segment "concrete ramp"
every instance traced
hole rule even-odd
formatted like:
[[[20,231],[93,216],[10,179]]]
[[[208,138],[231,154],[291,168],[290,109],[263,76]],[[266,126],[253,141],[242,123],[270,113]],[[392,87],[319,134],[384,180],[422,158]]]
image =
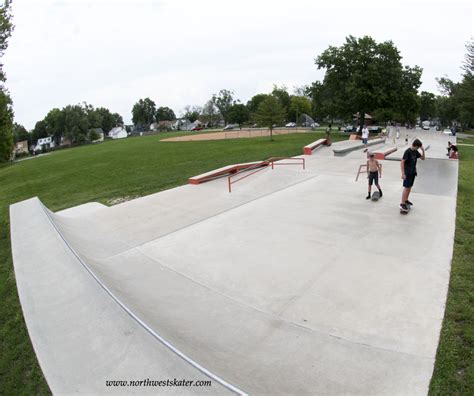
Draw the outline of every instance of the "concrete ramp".
[[[50,213],[36,198],[11,206],[12,246],[19,293],[31,337],[42,368],[54,393],[104,393],[104,378],[161,378],[212,379],[212,388],[185,388],[178,391],[199,394],[203,392],[295,395],[330,394],[426,394],[431,377],[447,291],[454,234],[457,175],[457,162],[433,160],[436,165],[424,162],[413,191],[414,208],[407,217],[397,213],[401,189],[399,162],[385,162],[381,182],[385,196],[376,203],[365,200],[366,183],[353,181],[362,156],[308,156],[306,170],[291,166],[264,170],[241,182],[230,195],[222,178],[198,186],[188,185],[106,208],[93,205],[60,213]]]

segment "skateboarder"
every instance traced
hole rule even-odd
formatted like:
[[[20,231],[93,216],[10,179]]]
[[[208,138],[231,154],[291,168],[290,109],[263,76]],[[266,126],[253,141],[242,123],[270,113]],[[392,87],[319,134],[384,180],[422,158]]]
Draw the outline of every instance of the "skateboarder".
[[[372,184],[376,183],[375,184],[379,191],[380,197],[382,197],[382,191],[380,187],[378,179],[381,172],[381,166],[379,162],[375,159],[375,155],[371,152],[367,161],[367,167],[368,189],[368,194],[366,199],[371,199],[371,190]]]
[[[425,160],[425,151],[423,147],[422,143],[419,139],[415,139],[412,144],[404,153],[401,163],[401,170],[404,190],[403,188],[401,203],[400,206],[400,211],[403,213],[407,213],[409,209],[409,206],[413,205],[409,200],[409,196],[417,174],[416,166],[418,157],[422,159],[420,160]],[[421,153],[419,151],[421,148]]]

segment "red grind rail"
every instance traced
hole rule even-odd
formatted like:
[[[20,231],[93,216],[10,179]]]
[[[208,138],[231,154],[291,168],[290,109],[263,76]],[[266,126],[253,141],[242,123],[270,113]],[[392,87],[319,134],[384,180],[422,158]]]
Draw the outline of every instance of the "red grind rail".
[[[271,164],[273,170],[275,165],[297,165],[302,164],[303,169],[305,169],[305,158],[283,157],[273,157],[256,164],[252,167],[246,168],[228,176],[228,187],[229,193],[232,192],[232,184],[233,184],[250,176],[264,169]],[[253,171],[244,175],[235,180],[231,180],[232,178],[237,176],[245,172],[250,172],[248,171]],[[282,160],[288,160],[299,161],[299,163],[293,162],[279,162]]]

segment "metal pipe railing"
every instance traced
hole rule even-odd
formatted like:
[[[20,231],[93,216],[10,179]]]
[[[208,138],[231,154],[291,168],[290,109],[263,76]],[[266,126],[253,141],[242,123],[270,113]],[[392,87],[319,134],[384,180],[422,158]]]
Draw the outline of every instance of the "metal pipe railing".
[[[283,157],[273,157],[258,163],[251,167],[243,169],[235,173],[228,176],[228,189],[229,193],[232,192],[232,185],[239,181],[244,179],[264,169],[270,164],[273,170],[275,165],[298,165],[298,163],[294,163],[280,162],[282,160],[289,160],[300,161],[300,162],[305,170],[305,158]],[[244,172],[248,172],[250,171],[254,171],[245,175],[233,181],[232,178]]]

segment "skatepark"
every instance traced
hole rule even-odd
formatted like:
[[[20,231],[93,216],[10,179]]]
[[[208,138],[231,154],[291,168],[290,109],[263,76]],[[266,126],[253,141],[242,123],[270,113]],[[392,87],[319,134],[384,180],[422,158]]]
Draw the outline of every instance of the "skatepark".
[[[366,201],[367,183],[363,174],[355,181],[358,168],[367,160],[360,142],[345,141],[316,148],[311,155],[302,155],[306,165],[265,167],[234,185],[230,194],[226,175],[196,185],[190,184],[109,207],[94,202],[52,213],[36,197],[10,206],[13,260],[20,299],[30,337],[46,379],[53,393],[113,393],[121,389],[105,388],[105,380],[181,378],[212,381],[212,387],[175,389],[176,393],[303,394],[426,394],[432,373],[446,299],[454,237],[458,163],[446,156],[447,141],[456,140],[433,131],[403,131],[399,140],[373,140],[369,150],[380,153],[391,151],[383,161],[381,184],[384,194],[378,202]],[[408,216],[400,216],[398,208],[401,193],[400,164],[406,136],[423,140],[427,159],[418,163],[418,176],[411,195],[414,207]],[[127,387],[127,393],[157,392],[157,388]]]

